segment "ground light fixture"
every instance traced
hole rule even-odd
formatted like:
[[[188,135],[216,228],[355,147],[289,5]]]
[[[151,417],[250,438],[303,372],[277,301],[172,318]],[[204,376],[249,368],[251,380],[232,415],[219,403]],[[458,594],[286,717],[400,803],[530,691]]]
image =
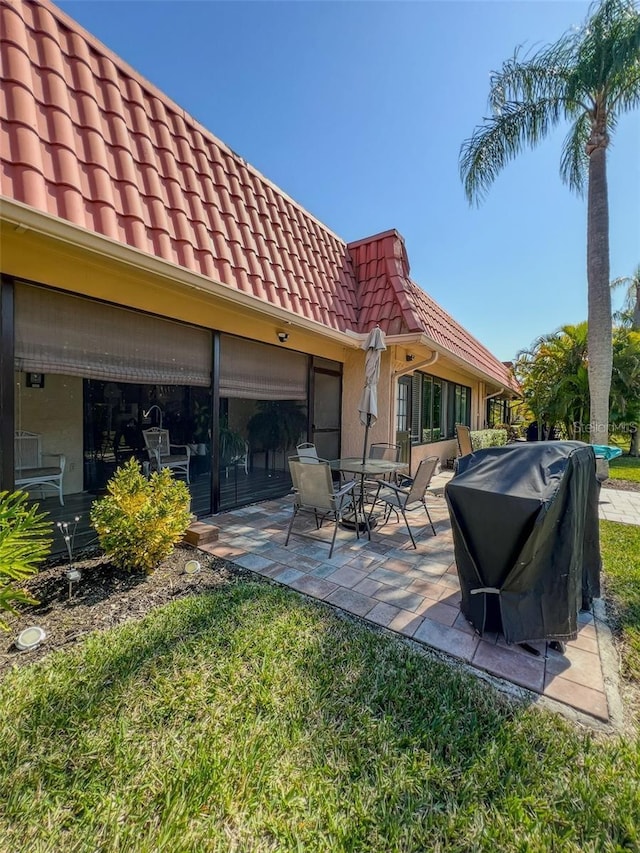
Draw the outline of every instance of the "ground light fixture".
[[[191,559],[185,563],[184,570],[185,574],[195,574],[201,571],[201,564],[197,560]]]
[[[14,642],[16,647],[21,651],[29,651],[34,649],[40,645],[46,638],[46,633],[40,626],[30,626],[22,630]]]
[[[73,583],[80,581],[82,576],[80,571],[74,567],[70,567],[66,573],[67,580],[69,584],[69,588],[68,595],[70,600],[72,596]]]

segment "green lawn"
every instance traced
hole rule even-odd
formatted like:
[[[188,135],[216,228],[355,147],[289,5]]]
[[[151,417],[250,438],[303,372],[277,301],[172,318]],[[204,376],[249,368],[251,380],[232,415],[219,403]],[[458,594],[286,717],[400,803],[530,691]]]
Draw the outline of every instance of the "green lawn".
[[[248,851],[403,851],[550,851],[598,853],[640,849],[640,738],[602,737],[576,728],[555,714],[513,705],[486,684],[281,588],[245,579],[213,593],[178,601],[156,610],[141,623],[131,623],[6,677],[0,685],[0,850],[74,851],[130,853]],[[627,643],[627,672],[637,677],[640,649],[629,639],[639,634],[638,563],[622,553],[640,554],[639,529],[607,524],[602,535],[605,558]]]
[[[605,572],[606,598],[614,608],[623,644],[623,660],[624,674],[640,683],[640,527],[609,522],[601,522],[601,543]]]
[[[609,467],[609,475],[611,479],[620,479],[640,482],[640,457],[620,456],[610,462]]]

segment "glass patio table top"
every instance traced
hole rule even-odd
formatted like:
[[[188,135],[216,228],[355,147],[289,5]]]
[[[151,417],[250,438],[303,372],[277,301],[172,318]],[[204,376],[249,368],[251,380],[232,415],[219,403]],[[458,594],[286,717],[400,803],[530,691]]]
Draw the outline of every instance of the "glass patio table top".
[[[409,466],[407,462],[396,462],[385,460],[368,458],[363,462],[361,457],[349,457],[330,461],[330,465],[333,470],[356,474],[363,476],[371,475],[381,476],[405,469]]]

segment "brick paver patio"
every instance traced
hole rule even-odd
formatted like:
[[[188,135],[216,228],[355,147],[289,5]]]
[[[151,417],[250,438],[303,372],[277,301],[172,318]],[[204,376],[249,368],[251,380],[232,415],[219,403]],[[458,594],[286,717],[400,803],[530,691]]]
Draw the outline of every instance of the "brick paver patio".
[[[441,492],[448,474],[434,478],[434,494],[429,503],[438,535],[433,536],[423,511],[412,513],[412,529],[419,547],[412,549],[404,524],[392,521],[373,530],[370,543],[364,535],[358,542],[353,531],[339,530],[332,559],[328,559],[331,523],[318,532],[328,543],[292,536],[288,547],[284,547],[286,529],[291,516],[291,497],[265,502],[218,515],[213,519],[220,529],[219,541],[202,547],[206,551],[316,598],[468,663],[472,667],[608,723],[611,717],[611,705],[619,705],[614,674],[606,669],[614,666],[609,631],[605,623],[591,613],[580,613],[578,639],[568,643],[564,654],[553,650],[544,642],[530,644],[539,652],[537,656],[517,645],[507,645],[501,634],[479,636],[460,611],[460,589],[454,559],[454,549],[447,507]],[[640,525],[640,494],[602,489],[600,503],[601,517]],[[593,609],[599,614],[603,613],[603,607]]]

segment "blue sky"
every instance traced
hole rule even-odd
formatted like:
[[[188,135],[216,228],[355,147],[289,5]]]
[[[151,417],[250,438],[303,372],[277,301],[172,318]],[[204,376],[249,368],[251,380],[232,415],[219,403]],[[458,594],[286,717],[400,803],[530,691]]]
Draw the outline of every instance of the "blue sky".
[[[364,2],[204,0],[66,0],[58,5],[347,242],[394,227],[404,236],[414,280],[501,359],[511,359],[538,336],[586,318],[586,203],[561,183],[558,172],[564,128],[505,168],[479,209],[468,206],[457,170],[460,146],[486,114],[489,76],[520,45],[538,48],[584,20],[589,3],[548,0],[448,2]],[[621,119],[609,155],[611,278],[631,274],[640,261],[640,116],[637,111]]]

